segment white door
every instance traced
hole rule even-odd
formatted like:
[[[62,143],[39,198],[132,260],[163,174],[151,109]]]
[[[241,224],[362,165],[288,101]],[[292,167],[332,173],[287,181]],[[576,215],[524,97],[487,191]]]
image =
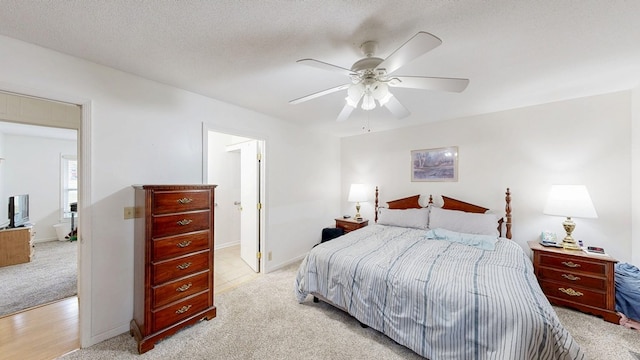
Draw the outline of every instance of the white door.
[[[242,144],[241,151],[241,172],[240,176],[241,188],[241,222],[240,239],[241,257],[255,272],[259,272],[260,259],[258,255],[259,251],[259,241],[260,197],[260,149],[258,140],[253,140]]]

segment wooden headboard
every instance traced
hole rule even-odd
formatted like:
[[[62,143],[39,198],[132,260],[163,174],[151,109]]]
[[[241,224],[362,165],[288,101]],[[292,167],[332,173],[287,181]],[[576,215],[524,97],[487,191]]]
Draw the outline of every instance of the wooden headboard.
[[[504,224],[505,231],[503,237],[510,239],[512,238],[512,232],[511,230],[512,224],[511,195],[509,187],[507,188],[505,194],[505,216],[499,219],[498,226],[499,235],[502,237],[503,233],[502,229]],[[442,207],[444,209],[456,210],[477,213],[484,213],[490,209],[455,199],[446,196],[442,196],[444,203]],[[420,194],[396,200],[387,201],[388,207],[391,209],[400,209],[421,208],[419,201]],[[375,192],[375,222],[378,222],[379,196],[379,190],[376,185]],[[433,198],[430,194],[428,205],[433,204]]]

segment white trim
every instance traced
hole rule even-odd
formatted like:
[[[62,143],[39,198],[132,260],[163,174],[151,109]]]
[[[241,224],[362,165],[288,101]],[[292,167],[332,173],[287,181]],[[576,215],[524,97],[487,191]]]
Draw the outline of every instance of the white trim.
[[[268,138],[262,134],[258,134],[250,131],[245,132],[229,128],[215,124],[211,124],[204,122],[202,124],[202,179],[203,184],[208,184],[208,132],[210,131],[248,138],[256,140],[261,144],[262,159],[260,163],[261,180],[260,189],[260,202],[262,205],[262,211],[260,211],[260,251],[264,254],[268,253],[266,248],[268,233],[266,230],[268,208],[267,197],[267,173],[266,158]],[[260,273],[266,274],[268,269],[266,265],[267,261],[264,256],[260,264]]]
[[[238,242],[228,243],[223,244],[225,245],[218,246],[214,246],[214,250],[220,250],[234,246],[236,246],[240,245],[240,241],[236,241]]]
[[[91,135],[91,99],[60,93],[51,89],[37,89],[0,81],[0,90],[26,96],[74,104],[81,106],[81,120],[78,138],[79,177],[79,205],[80,222],[79,231],[78,282],[80,347],[87,347],[96,343],[91,335],[92,304],[91,279],[91,217]]]
[[[271,272],[281,269],[299,261],[303,260],[307,254],[307,253],[304,254],[287,261],[274,266],[274,267],[271,268],[270,271]]]

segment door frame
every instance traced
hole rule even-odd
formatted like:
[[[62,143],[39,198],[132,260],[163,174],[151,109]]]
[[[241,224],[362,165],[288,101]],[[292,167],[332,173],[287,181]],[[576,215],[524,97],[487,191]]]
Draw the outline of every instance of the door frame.
[[[78,213],[79,217],[78,236],[78,264],[77,268],[78,284],[79,325],[80,347],[84,348],[92,345],[91,322],[92,315],[91,280],[91,241],[92,237],[91,220],[92,216],[91,211],[91,113],[92,102],[90,99],[58,92],[50,89],[36,89],[9,83],[0,82],[0,90],[17,95],[67,103],[81,106],[81,121],[78,129],[77,146],[79,180],[78,185]],[[25,124],[35,124],[27,122]]]
[[[208,181],[208,132],[211,131],[236,136],[250,138],[262,142],[262,157],[260,163],[260,171],[259,200],[262,205],[261,211],[259,213],[259,248],[262,254],[262,257],[259,262],[259,272],[264,274],[266,269],[266,263],[268,260],[266,255],[267,233],[265,224],[267,218],[266,193],[267,184],[266,177],[266,164],[268,140],[263,135],[250,132],[242,132],[237,130],[203,122],[202,125],[202,183],[207,185]]]

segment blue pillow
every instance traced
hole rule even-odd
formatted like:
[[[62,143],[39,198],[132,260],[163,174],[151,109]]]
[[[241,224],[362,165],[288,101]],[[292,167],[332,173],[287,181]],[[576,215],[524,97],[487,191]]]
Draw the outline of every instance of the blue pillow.
[[[428,230],[425,236],[429,239],[443,240],[460,243],[466,245],[475,247],[484,250],[488,250],[492,251],[495,250],[495,244],[498,240],[498,236],[461,233],[439,228]]]

